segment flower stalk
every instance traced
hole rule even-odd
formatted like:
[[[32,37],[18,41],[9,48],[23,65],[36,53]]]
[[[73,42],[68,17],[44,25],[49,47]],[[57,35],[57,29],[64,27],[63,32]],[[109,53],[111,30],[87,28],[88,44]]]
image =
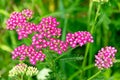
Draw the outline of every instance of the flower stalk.
[[[101,70],[98,71],[98,72],[86,80],[91,80],[97,76],[101,73]]]

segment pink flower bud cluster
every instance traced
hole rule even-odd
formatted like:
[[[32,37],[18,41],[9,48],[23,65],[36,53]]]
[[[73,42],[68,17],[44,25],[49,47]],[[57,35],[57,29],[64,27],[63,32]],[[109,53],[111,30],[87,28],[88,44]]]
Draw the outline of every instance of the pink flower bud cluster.
[[[19,57],[21,61],[22,60],[25,60],[26,57],[28,57],[30,61],[31,64],[35,65],[37,61],[43,61],[45,57],[45,54],[42,53],[42,51],[36,52],[36,50],[32,47],[34,46],[27,46],[23,44],[23,45],[16,48],[12,53],[12,58],[15,59]]]
[[[46,37],[49,38],[53,36],[60,36],[61,34],[61,29],[56,27],[59,25],[59,22],[56,21],[56,18],[50,17],[52,16],[45,18],[44,17],[38,25],[36,25],[33,23],[28,22],[27,19],[32,18],[33,12],[31,10],[27,9],[26,9],[21,12],[13,12],[10,17],[7,21],[7,29],[12,30],[16,30],[18,34],[18,38],[19,40],[23,38],[27,38],[29,33],[30,34],[33,32],[37,32],[41,34],[41,35]]]
[[[32,38],[32,45],[36,47],[35,48],[38,50],[42,50],[40,49],[45,48],[48,46],[48,41],[45,39],[43,38],[45,37],[40,34],[35,34]]]
[[[46,40],[46,38],[45,40],[41,34],[35,34],[32,38],[32,45],[36,47],[37,50],[39,50],[43,48],[49,47],[51,51],[52,50],[53,50],[57,52],[59,53],[57,54],[60,54],[65,51],[67,50],[68,45],[69,44],[65,42],[58,39],[51,38]]]
[[[59,25],[59,22],[56,21],[56,18],[54,18],[50,16],[51,17],[44,18],[43,17],[41,21],[37,26],[37,33],[38,31],[41,35],[46,37],[49,38],[53,36],[60,36],[61,34],[61,29],[56,27]]]
[[[79,44],[81,46],[82,46],[88,42],[93,42],[93,38],[91,34],[89,32],[85,31],[80,31],[82,32],[79,31],[77,32],[76,32],[72,34],[73,33],[68,33],[66,37],[66,42],[68,42],[70,46],[74,48]]]
[[[29,22],[25,23],[22,27],[23,28],[19,28],[16,30],[18,34],[18,38],[19,40],[23,38],[27,38],[29,34],[30,34],[36,30],[36,25],[34,23],[30,23]]]
[[[66,51],[68,47],[68,43],[65,42],[58,39],[51,38],[49,44],[50,50],[54,50],[55,51],[59,53],[57,54],[63,54],[61,53]]]
[[[114,47],[108,46],[104,48],[103,48],[100,50],[99,50],[97,55],[95,55],[95,66],[96,66],[100,69],[108,68],[112,66],[115,60],[115,55],[117,51]]]
[[[23,23],[26,23],[26,17],[22,15],[23,14],[18,12],[14,12],[9,16],[11,17],[7,20],[6,25],[7,23],[7,29],[12,30],[16,29],[16,27],[20,28],[21,27],[25,24]]]
[[[22,13],[20,12],[14,12],[11,14],[9,20],[8,18],[6,25],[7,23],[7,29],[12,30],[16,30],[18,34],[18,38],[19,40],[23,38],[27,38],[28,36],[28,34],[30,34],[35,31],[36,31],[36,25],[33,23],[27,22],[27,18],[31,18],[33,13],[31,10],[27,9],[23,10]]]

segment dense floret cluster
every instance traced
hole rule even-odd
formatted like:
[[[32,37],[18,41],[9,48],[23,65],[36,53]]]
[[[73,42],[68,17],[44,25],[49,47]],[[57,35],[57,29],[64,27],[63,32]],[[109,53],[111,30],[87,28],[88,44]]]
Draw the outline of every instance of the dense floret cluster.
[[[115,55],[117,51],[114,47],[108,46],[104,48],[103,48],[100,50],[99,51],[97,55],[95,55],[95,62],[96,62],[95,66],[96,66],[100,69],[108,68],[112,66],[115,60]]]
[[[20,76],[21,75],[25,75],[30,77],[35,75],[39,72],[37,68],[30,66],[25,65],[27,64],[21,63],[19,64],[18,64],[12,68],[9,72],[9,77]]]
[[[68,33],[66,38],[66,42],[70,44],[71,47],[75,48],[76,46],[76,45],[80,44],[78,45],[82,46],[88,42],[93,42],[93,38],[91,34],[89,32],[85,31],[79,31],[77,32],[73,33],[75,34],[69,33]]]

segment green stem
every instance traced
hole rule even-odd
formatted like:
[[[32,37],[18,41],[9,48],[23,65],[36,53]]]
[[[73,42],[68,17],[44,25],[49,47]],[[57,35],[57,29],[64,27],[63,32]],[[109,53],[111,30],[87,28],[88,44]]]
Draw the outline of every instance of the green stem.
[[[25,80],[23,78],[24,74],[21,75],[21,80]]]
[[[28,76],[28,80],[31,80],[31,78],[32,77]]]
[[[85,55],[82,65],[82,67],[83,69],[86,64],[86,61],[89,49],[90,43],[88,43],[86,47],[85,54]]]
[[[90,44],[87,44],[85,52],[85,56],[82,64],[82,69],[84,67],[86,63],[86,59],[87,57]],[[88,24],[89,24],[91,16],[92,9],[93,3],[93,1],[91,0],[90,1],[88,13]]]
[[[98,18],[101,5],[99,4],[97,8],[97,11],[95,17],[94,22],[90,31],[91,33],[92,34],[93,34],[96,22]],[[82,68],[84,68],[86,64],[87,57],[89,50],[90,46],[90,42],[89,44],[87,44],[85,52],[85,56],[82,64]],[[91,6],[90,4],[89,17],[90,17],[91,12],[93,3],[92,1],[90,2]],[[83,75],[81,73],[81,79]],[[89,19],[89,20],[90,20],[91,19]]]
[[[114,62],[116,63],[120,63],[120,59],[118,59]]]
[[[101,70],[99,71],[88,79],[86,80],[91,80],[97,76],[101,73]]]
[[[78,75],[78,74],[82,73],[82,72],[94,67],[94,65],[90,65],[84,68],[85,69],[80,69],[71,76],[70,76],[68,80],[74,80],[72,79]]]
[[[65,17],[64,25],[62,35],[62,40],[64,41],[66,38],[66,31],[68,19],[69,18]]]
[[[54,78],[56,78],[56,80],[59,80],[60,79],[58,73],[57,73],[55,64],[56,64],[54,59],[53,58],[53,57],[50,53],[48,49],[46,49],[45,52],[46,52],[48,57],[47,58],[48,62],[49,60],[49,65],[53,72]]]
[[[46,60],[47,59],[48,62],[49,60],[50,67],[54,65],[55,64],[51,64],[53,63],[52,57],[49,53],[48,49],[45,50],[47,56]]]
[[[0,9],[0,13],[6,16],[7,17],[9,17],[10,14],[6,11],[2,9]]]
[[[91,13],[92,13],[93,1],[92,0],[89,0],[89,10],[88,10],[88,30],[90,30],[90,26],[91,24],[90,24],[91,22],[90,21],[91,21]],[[90,52],[90,58],[89,58],[89,66],[91,63],[92,56]],[[91,75],[91,70],[88,71],[88,76],[90,76]],[[86,61],[82,64],[85,65]],[[88,55],[86,54],[86,55]],[[91,49],[90,49],[91,50]],[[91,52],[91,51],[90,51]]]
[[[17,43],[15,37],[15,32],[11,31],[8,33],[10,33],[10,37],[12,44],[12,46],[17,47],[15,46]]]
[[[89,59],[88,63],[89,65],[92,64],[93,60],[93,56],[94,58],[93,53],[93,45],[91,43],[89,54]],[[88,73],[88,77],[90,77],[92,72],[92,70],[89,70]]]
[[[35,4],[35,0],[31,0],[32,4],[31,6],[32,10],[34,10]]]
[[[75,49],[75,48],[73,48],[69,47],[68,50],[68,51],[61,55],[56,58],[55,61],[59,60],[59,59],[68,54],[69,54],[69,52]],[[78,46],[80,45],[76,46],[76,48],[78,47],[80,47]]]
[[[22,74],[18,76],[13,77],[16,79],[14,80],[25,80],[23,78],[23,74]]]
[[[92,33],[90,34],[93,34],[96,22],[98,18],[100,9],[101,8],[101,4],[98,4],[96,15],[94,21],[94,23],[92,27],[90,32]]]
[[[10,53],[14,50],[6,45],[2,45],[1,43],[0,48],[1,49]]]
[[[90,22],[92,9],[93,5],[93,1],[89,0],[89,4],[88,17],[88,27],[90,27],[90,23],[89,25]]]

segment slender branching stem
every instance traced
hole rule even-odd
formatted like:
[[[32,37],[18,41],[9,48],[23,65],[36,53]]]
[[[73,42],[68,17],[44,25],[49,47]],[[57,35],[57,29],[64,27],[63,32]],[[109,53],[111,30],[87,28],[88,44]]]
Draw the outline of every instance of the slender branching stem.
[[[120,63],[120,59],[118,59],[114,62],[116,63]]]
[[[88,66],[84,68],[82,69],[84,70],[80,69],[75,73],[71,76],[70,76],[68,80],[74,80],[72,79],[78,75],[78,74],[82,73],[82,72],[94,67],[94,64]]]
[[[95,25],[96,23],[98,18],[101,5],[100,3],[97,7],[96,16],[95,14],[94,22],[92,26],[90,31],[92,35],[94,33]],[[84,68],[86,64],[88,52],[89,52],[90,44],[91,43],[87,44],[85,52],[85,56],[82,64],[82,68]],[[90,0],[90,5],[88,14],[90,15],[88,15],[89,17],[90,18],[90,16],[92,9],[93,2],[94,1]],[[82,74],[81,75],[82,77]],[[89,20],[90,20],[90,19],[89,19]]]
[[[97,76],[101,73],[101,70],[99,71],[95,74],[86,80],[91,80]]]

